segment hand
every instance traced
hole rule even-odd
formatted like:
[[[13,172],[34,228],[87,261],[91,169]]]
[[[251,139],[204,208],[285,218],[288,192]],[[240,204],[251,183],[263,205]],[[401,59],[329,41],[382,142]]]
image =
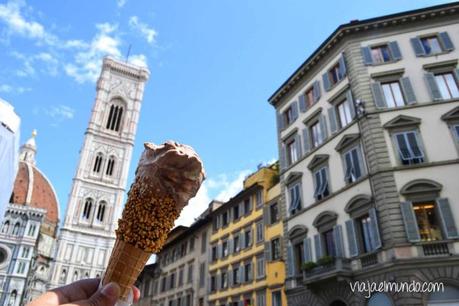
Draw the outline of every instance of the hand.
[[[100,279],[85,279],[69,284],[69,285],[57,288],[45,293],[29,303],[28,306],[110,306],[114,306],[119,297],[120,289],[116,283],[109,283],[99,290],[98,290]],[[138,301],[140,297],[140,292],[138,288],[133,287],[134,303]]]

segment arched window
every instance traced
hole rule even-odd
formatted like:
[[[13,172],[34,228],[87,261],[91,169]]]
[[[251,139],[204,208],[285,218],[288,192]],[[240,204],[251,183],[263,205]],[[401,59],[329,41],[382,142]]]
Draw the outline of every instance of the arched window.
[[[88,220],[90,216],[93,203],[93,200],[91,198],[87,198],[85,202],[83,212],[83,216],[82,214],[83,219]]]
[[[101,222],[103,221],[106,207],[106,203],[105,201],[101,201],[98,208],[97,215],[96,214],[97,221]]]
[[[79,277],[78,271],[75,271],[73,275],[73,277],[72,281],[77,281]]]
[[[60,282],[65,282],[67,277],[67,273],[66,269],[63,269],[60,276]]]
[[[103,159],[103,155],[102,153],[98,153],[95,159],[93,168],[93,172],[98,173],[100,172],[101,167]]]
[[[17,291],[15,290],[13,290],[10,295],[10,300],[9,298],[8,306],[14,306],[16,303],[17,295]]]
[[[14,235],[18,235],[19,233],[20,223],[18,222],[14,225],[12,234]]]
[[[8,233],[10,224],[11,223],[7,220],[8,221],[5,221],[2,227],[2,233]]]
[[[106,171],[106,175],[111,176],[113,173],[114,166],[115,162],[115,158],[112,156],[110,156],[110,157],[107,164]]]
[[[86,271],[85,276],[86,279],[89,278],[89,273],[87,272]]]
[[[36,228],[36,226],[37,225],[34,224],[30,225],[28,232],[28,236],[34,236]]]
[[[121,122],[123,113],[123,107],[118,105],[112,104],[110,107],[109,115],[107,120],[106,127],[107,129],[112,130],[118,132],[120,127]]]

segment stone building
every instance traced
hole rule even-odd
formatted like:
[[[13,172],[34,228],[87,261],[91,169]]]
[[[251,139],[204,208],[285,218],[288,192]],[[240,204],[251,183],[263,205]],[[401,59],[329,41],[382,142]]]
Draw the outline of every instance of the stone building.
[[[9,204],[7,208],[0,233],[0,304],[11,306],[23,305],[28,301],[46,291],[46,285],[50,276],[50,267],[59,219],[59,202],[53,187],[51,183],[35,164],[36,145],[35,140],[36,131],[32,136],[20,149],[18,170]]]
[[[69,197],[65,219],[59,235],[56,258],[50,287],[56,287],[83,278],[96,277],[101,276],[107,264],[115,239],[115,231],[118,219],[121,214],[127,179],[142,101],[145,83],[149,76],[149,72],[147,68],[136,66],[110,58],[105,58],[97,84],[95,100],[81,151],[79,160]]]
[[[268,100],[277,113],[278,138],[281,166],[282,215],[284,219],[285,253],[287,260],[286,290],[289,305],[459,305],[459,237],[458,233],[459,211],[459,69],[459,3],[453,3],[349,23],[339,26]],[[367,292],[351,293],[350,281],[386,282],[396,284],[407,282],[444,282],[445,292],[378,292],[365,299]]]

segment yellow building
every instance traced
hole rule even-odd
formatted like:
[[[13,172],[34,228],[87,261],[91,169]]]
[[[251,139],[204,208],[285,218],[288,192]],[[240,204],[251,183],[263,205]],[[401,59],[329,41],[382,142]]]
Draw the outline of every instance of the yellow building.
[[[286,305],[286,300],[283,288],[285,277],[285,268],[281,257],[283,229],[277,202],[280,195],[280,188],[278,182],[278,168],[277,163],[267,167],[263,167],[244,180],[244,189],[231,199],[212,212],[212,231],[209,251],[209,306],[261,306],[270,305],[277,306]]]

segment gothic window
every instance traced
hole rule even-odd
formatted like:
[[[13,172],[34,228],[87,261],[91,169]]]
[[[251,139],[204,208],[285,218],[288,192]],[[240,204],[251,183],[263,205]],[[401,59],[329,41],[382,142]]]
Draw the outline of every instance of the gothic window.
[[[121,122],[123,113],[123,107],[118,105],[112,104],[110,107],[109,114],[106,125],[106,128],[110,130],[118,132],[120,127]]]
[[[67,273],[66,269],[63,269],[60,276],[60,282],[64,282],[66,281]]]
[[[14,235],[18,235],[19,233],[20,224],[18,221],[14,226],[12,234]]]
[[[85,274],[85,278],[88,279],[89,277],[89,273],[87,271]]]
[[[115,162],[115,158],[112,156],[111,155],[108,161],[106,169],[106,173],[105,174],[109,176],[112,176],[114,168]]]
[[[78,272],[79,271],[75,271],[73,275],[73,280],[71,281],[77,281],[79,277]]]
[[[28,236],[34,236],[36,228],[36,226],[37,225],[34,224],[30,225],[28,233]]]
[[[2,227],[2,233],[8,233],[10,224],[11,223],[7,220],[8,221],[5,221]]]
[[[9,302],[8,301],[8,306],[14,306],[16,303],[17,295],[17,291],[15,290],[13,290],[10,295]]]
[[[100,172],[101,167],[103,159],[103,155],[102,153],[98,153],[95,159],[94,165],[93,168],[93,172],[98,173]]]
[[[98,208],[97,215],[96,214],[97,221],[101,222],[103,221],[106,207],[106,203],[105,201],[101,201]]]
[[[92,207],[93,201],[91,198],[87,198],[84,205],[83,216],[82,214],[83,219],[88,220],[90,216]]]

